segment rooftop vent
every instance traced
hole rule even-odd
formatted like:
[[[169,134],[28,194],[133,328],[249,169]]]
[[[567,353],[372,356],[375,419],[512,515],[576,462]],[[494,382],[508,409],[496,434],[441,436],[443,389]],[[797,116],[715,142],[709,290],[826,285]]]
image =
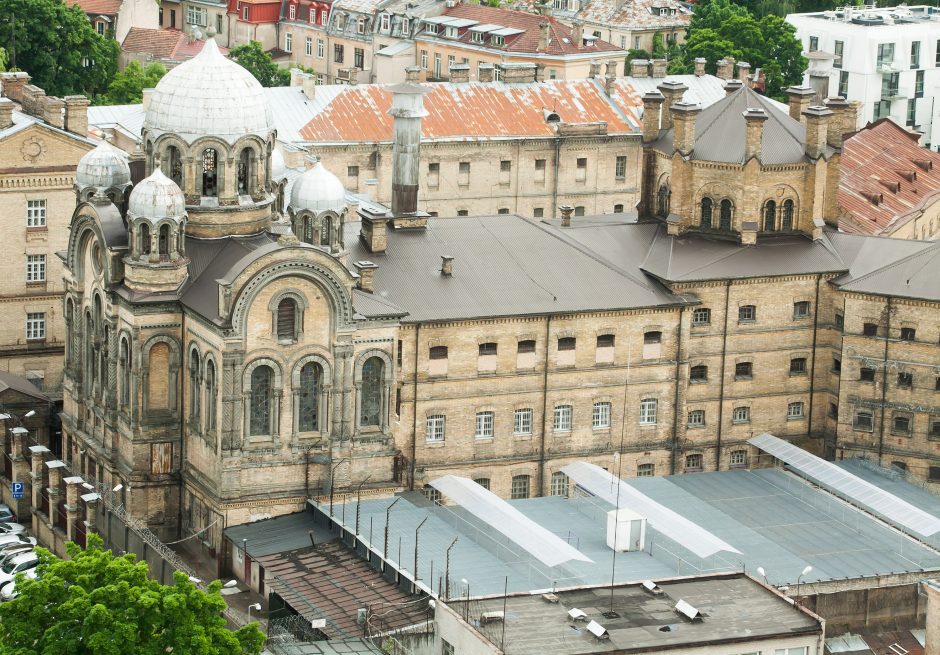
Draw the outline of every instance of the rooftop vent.
[[[894,193],[898,193],[901,186],[899,182],[877,178],[880,184]]]
[[[598,639],[609,639],[609,632],[601,625],[595,621],[592,620],[587,626],[587,630]]]
[[[485,624],[497,622],[502,622],[504,619],[504,611],[490,611],[483,613],[480,617],[480,623]]]
[[[861,195],[867,199],[873,205],[877,206],[883,202],[883,194],[879,193],[867,192],[861,192]]]
[[[900,171],[895,171],[897,174],[912,184],[917,179],[917,175],[915,171],[907,170],[898,170]]]
[[[664,594],[664,590],[651,580],[647,580],[642,583],[643,589],[649,593],[655,596],[659,596]]]
[[[587,621],[587,614],[583,611],[578,608],[572,608],[568,613],[569,618],[576,622],[583,621]]]
[[[689,620],[694,623],[703,621],[704,616],[700,611],[684,600],[680,599],[675,606],[675,611]]]
[[[552,593],[546,593],[542,595],[542,599],[550,603],[559,603],[559,598],[556,594]]]
[[[917,160],[913,160],[913,163],[919,168],[926,172],[932,171],[932,160]]]

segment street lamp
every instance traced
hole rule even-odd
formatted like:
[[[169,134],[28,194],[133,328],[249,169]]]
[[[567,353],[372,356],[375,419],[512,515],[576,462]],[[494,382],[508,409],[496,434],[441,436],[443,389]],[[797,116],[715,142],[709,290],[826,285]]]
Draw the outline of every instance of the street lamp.
[[[255,603],[248,606],[248,618],[249,624],[251,621],[251,610],[253,609],[257,611],[261,611],[262,607],[260,603]]]
[[[800,595],[800,586],[802,577],[807,575],[812,572],[813,568],[811,565],[807,565],[802,571],[798,577],[797,584],[797,597],[801,596]]]

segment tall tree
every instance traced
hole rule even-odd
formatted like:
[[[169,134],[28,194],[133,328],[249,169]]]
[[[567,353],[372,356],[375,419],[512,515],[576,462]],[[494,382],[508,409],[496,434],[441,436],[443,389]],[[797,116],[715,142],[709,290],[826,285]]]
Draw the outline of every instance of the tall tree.
[[[32,82],[45,90],[47,94],[60,96],[81,93],[91,96],[105,90],[117,69],[118,44],[109,35],[98,35],[79,6],[67,6],[64,0],[0,0],[0,45],[8,54],[9,64],[32,75]]]
[[[132,60],[123,71],[117,73],[109,86],[106,94],[99,95],[95,100],[95,104],[110,105],[141,103],[144,89],[154,87],[157,83],[167,72],[165,67],[158,62],[153,62],[144,67],[138,61]]]
[[[285,86],[289,84],[290,78],[289,71],[280,69],[274,61],[271,55],[263,50],[260,42],[252,40],[247,44],[235,47],[229,51],[229,57],[249,71],[264,87]]]
[[[167,586],[148,578],[148,564],[136,561],[133,555],[116,556],[104,548],[100,537],[91,533],[85,551],[70,542],[67,547],[70,560],[60,560],[44,549],[36,549],[41,554],[37,580],[29,580],[20,575],[16,583],[19,596],[0,606],[0,655],[150,655],[182,654],[201,655],[257,655],[263,647],[264,637],[255,622],[232,633],[221,615],[226,603],[219,592],[222,583],[216,581],[205,591],[200,590],[181,572],[175,573],[175,585]]]

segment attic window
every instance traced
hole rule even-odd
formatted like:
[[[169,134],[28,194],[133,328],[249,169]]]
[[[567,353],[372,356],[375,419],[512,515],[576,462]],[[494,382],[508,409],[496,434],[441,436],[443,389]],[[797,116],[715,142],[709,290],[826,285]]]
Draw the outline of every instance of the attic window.
[[[471,34],[471,40],[476,43],[484,43],[484,33],[477,31],[472,31]]]
[[[445,29],[445,35],[450,38],[458,38],[458,28],[451,26],[447,26]]]
[[[503,36],[493,35],[491,38],[491,45],[501,46],[505,45],[505,40]]]

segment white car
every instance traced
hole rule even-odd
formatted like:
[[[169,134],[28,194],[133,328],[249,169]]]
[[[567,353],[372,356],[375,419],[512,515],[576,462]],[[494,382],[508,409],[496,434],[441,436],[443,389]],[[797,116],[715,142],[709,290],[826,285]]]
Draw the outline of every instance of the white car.
[[[0,587],[0,601],[4,602],[12,599],[19,595],[16,589],[16,579]],[[24,575],[28,578],[34,580],[39,579],[35,569],[27,569]]]
[[[17,545],[23,544],[36,545],[37,542],[35,538],[22,534],[9,534],[0,536],[0,551],[4,551]]]
[[[0,535],[21,534],[26,531],[26,527],[21,524],[17,523],[0,523]]]
[[[19,553],[7,561],[0,568],[0,586],[12,581],[17,573],[33,569],[38,565],[39,561],[38,555],[33,552]]]
[[[0,551],[0,568],[8,561],[17,555],[24,553],[34,552],[33,551],[35,547],[30,544],[27,543],[23,544],[17,544],[10,547],[4,551]]]

